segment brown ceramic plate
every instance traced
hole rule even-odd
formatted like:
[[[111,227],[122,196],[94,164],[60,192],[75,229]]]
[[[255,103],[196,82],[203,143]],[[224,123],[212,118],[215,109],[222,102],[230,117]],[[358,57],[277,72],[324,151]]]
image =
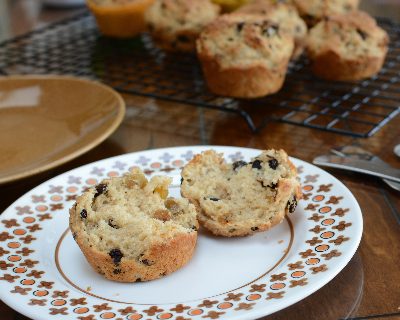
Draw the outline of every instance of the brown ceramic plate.
[[[98,145],[110,135],[122,121],[125,111],[125,104],[121,96],[109,87],[92,81],[77,78],[58,76],[13,76],[11,77],[0,77],[0,184],[16,180],[39,173],[62,164],[84,153]]]

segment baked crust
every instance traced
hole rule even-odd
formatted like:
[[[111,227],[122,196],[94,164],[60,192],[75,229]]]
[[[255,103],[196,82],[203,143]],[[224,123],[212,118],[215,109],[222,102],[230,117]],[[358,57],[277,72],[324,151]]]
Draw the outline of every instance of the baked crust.
[[[281,89],[284,82],[288,62],[282,62],[280,66],[272,70],[267,69],[264,65],[256,65],[248,67],[237,67],[221,68],[217,61],[214,60],[208,55],[199,54],[200,61],[201,59],[203,72],[208,86],[211,91],[219,95],[241,98],[256,98],[275,93]]]
[[[89,263],[95,271],[101,274],[107,279],[120,282],[132,282],[147,281],[160,278],[177,270],[187,264],[193,255],[197,240],[197,232],[178,235],[162,243],[156,243],[146,251],[144,252],[143,259],[154,262],[152,265],[146,265],[139,261],[135,260],[131,260],[123,258],[120,263],[114,263],[110,255],[99,251],[89,245],[84,236],[83,232],[71,225],[71,230],[75,235],[75,239],[86,258]]]
[[[317,76],[326,80],[341,81],[356,81],[371,77],[380,71],[385,60],[385,55],[379,56],[363,57],[357,60],[353,59],[345,59],[341,57],[334,51],[328,51],[314,57],[311,67],[313,73]]]

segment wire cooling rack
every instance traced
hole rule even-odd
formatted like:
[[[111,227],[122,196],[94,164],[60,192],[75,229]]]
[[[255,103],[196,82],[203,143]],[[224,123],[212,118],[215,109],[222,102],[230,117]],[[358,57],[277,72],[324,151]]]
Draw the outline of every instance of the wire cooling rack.
[[[200,66],[194,55],[182,54],[168,54],[156,48],[147,33],[135,39],[123,40],[110,39],[100,36],[93,18],[87,11],[76,16],[4,42],[0,44],[0,74],[63,74],[81,76],[99,80],[121,92],[163,99],[190,105],[215,109],[238,114],[246,120],[252,131],[261,130],[269,121],[279,121],[359,137],[370,137],[400,112],[400,25],[385,19],[379,19],[380,25],[388,31],[391,40],[390,47],[384,67],[379,74],[370,79],[356,83],[343,83],[323,81],[312,76],[308,68],[306,59],[302,59],[290,65],[284,87],[276,94],[261,99],[243,100],[217,96],[208,91],[203,79]]]

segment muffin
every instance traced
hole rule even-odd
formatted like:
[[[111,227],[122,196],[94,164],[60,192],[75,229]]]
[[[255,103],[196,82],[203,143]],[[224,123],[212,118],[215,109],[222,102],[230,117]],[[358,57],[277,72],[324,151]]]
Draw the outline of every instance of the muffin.
[[[70,209],[70,228],[77,243],[93,269],[108,279],[123,282],[147,281],[164,276],[184,266],[191,259],[196,243],[198,226],[195,207],[185,199],[167,198],[168,192],[168,186],[171,182],[171,178],[156,176],[148,181],[140,170],[136,170],[132,173],[106,180],[88,190],[77,198],[75,205]]]
[[[219,15],[220,7],[208,0],[156,0],[154,4],[150,7],[145,16],[148,28],[157,46],[168,51],[195,51],[195,42],[204,27],[215,19]]]
[[[293,37],[276,23],[267,19],[261,15],[257,15],[237,13],[222,16],[206,27],[197,41],[197,53],[202,66],[204,75],[208,86],[211,91],[219,95],[241,98],[256,98],[277,92],[282,86],[284,81],[288,63],[292,54],[294,46]]]
[[[352,11],[357,9],[359,4],[359,0],[293,0],[300,14],[309,26],[313,26],[314,25],[323,19],[336,14],[344,14]]]
[[[388,43],[389,39],[387,33],[377,25],[375,20],[366,13],[358,11],[354,11],[345,15],[336,15],[318,23],[315,27],[310,30],[307,46],[307,50],[312,63],[311,66],[313,73],[317,76],[327,80],[350,81],[355,81],[370,77],[379,72],[383,65],[388,48]]]
[[[136,36],[141,32],[145,31],[144,11],[155,1],[153,0],[87,0],[87,5],[95,17],[98,26],[100,30],[104,35],[114,37],[123,38]]]
[[[293,54],[293,58],[298,58],[304,50],[307,31],[306,23],[301,19],[295,7],[288,3],[272,1],[273,0],[255,0],[241,7],[235,12],[254,14],[262,14],[268,19],[280,25],[280,27],[290,33],[294,37],[295,47]]]
[[[198,206],[198,219],[202,225],[216,235],[229,237],[244,236],[269,229],[283,220],[286,214],[295,212],[297,202],[301,197],[301,191],[296,169],[283,150],[270,150],[264,151],[248,163],[243,161],[238,161],[229,164],[224,161],[222,154],[209,150],[195,156],[183,169],[181,174],[182,178],[181,194]]]

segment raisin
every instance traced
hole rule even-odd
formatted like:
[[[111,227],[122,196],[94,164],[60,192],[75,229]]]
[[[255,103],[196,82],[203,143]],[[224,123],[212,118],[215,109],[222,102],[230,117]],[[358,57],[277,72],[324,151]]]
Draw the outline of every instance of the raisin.
[[[113,260],[114,264],[118,264],[121,260],[123,256],[123,253],[118,249],[112,249],[109,253],[110,256]]]
[[[256,231],[260,228],[256,227],[251,227],[252,232],[253,231]]]
[[[362,40],[366,40],[366,39],[368,36],[368,34],[362,30],[357,28],[356,30],[358,34],[359,34],[362,39]]]
[[[264,188],[268,187],[266,185],[265,186],[263,181],[259,181],[262,187]]]
[[[134,281],[137,282],[141,282],[142,281],[141,278],[138,278]]]
[[[184,180],[183,176],[180,181],[181,186]]]
[[[219,201],[220,199],[214,197],[210,197],[209,200],[214,201]]]
[[[244,22],[241,22],[236,25],[237,32],[241,32],[245,24]]]
[[[276,183],[270,183],[272,184],[268,185],[268,187],[274,190],[275,190],[278,184]]]
[[[198,228],[196,226],[192,226],[191,229],[195,231],[198,231]]]
[[[82,219],[86,219],[87,217],[87,213],[86,209],[83,209],[80,213],[80,215]]]
[[[293,196],[293,200],[288,202],[287,206],[290,213],[293,213],[295,210],[297,206],[297,200],[295,196]]]
[[[73,239],[76,239],[77,235],[77,233],[75,231],[73,234]]]
[[[240,168],[247,165],[248,164],[244,161],[241,160],[237,161],[232,164],[233,170],[235,170],[235,171]]]
[[[259,160],[256,160],[252,162],[252,168],[258,169],[258,170],[262,169],[261,163],[263,163]]]
[[[185,35],[178,35],[177,40],[180,42],[185,43],[189,43],[190,41],[189,37]]]
[[[272,159],[268,161],[269,165],[269,166],[271,169],[276,170],[279,165],[278,161],[276,159]]]
[[[107,191],[107,185],[105,184],[100,184],[96,186],[96,194],[95,192],[94,198],[96,198],[102,194],[106,191]]]
[[[142,263],[147,266],[150,266],[154,264],[155,263],[147,259],[144,259],[140,261],[142,262]]]
[[[108,225],[113,228],[118,229],[119,229],[118,225],[114,224],[114,220],[113,219],[109,219],[108,221]]]
[[[121,269],[114,269],[113,272],[115,274],[120,274],[121,273]]]

